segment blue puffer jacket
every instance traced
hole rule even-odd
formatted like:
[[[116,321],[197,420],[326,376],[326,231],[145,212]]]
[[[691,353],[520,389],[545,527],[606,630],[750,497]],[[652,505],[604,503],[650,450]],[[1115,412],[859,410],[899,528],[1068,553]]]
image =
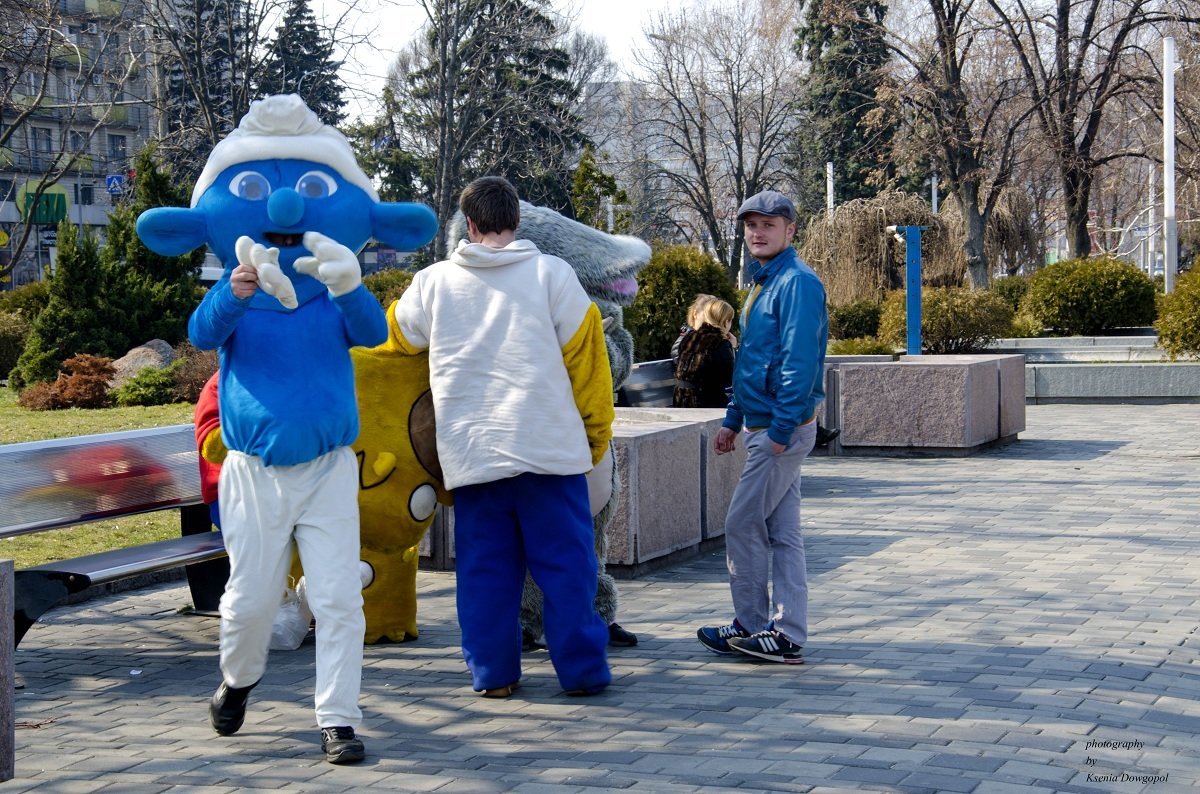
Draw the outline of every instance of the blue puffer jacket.
[[[789,247],[761,268],[741,316],[742,339],[735,367],[733,393],[723,425],[738,432],[744,425],[751,428],[767,427],[769,438],[781,444],[788,444],[795,429],[812,418],[824,397],[823,369],[828,336],[828,324],[825,290],[817,274]]]

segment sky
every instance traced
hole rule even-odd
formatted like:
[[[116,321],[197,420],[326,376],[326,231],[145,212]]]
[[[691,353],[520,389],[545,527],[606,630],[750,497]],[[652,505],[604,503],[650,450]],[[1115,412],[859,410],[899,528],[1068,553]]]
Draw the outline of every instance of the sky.
[[[346,15],[341,28],[367,40],[353,47],[342,68],[342,76],[349,89],[347,94],[349,119],[373,115],[386,75],[387,68],[398,52],[404,48],[426,19],[419,0],[357,0],[354,10],[347,11],[349,0],[313,0],[312,7],[326,25],[333,25],[341,15]],[[632,51],[643,44],[642,29],[658,12],[680,8],[688,0],[553,0],[555,8],[562,12],[573,10],[577,17],[576,28],[601,37],[608,43],[610,56],[619,67],[629,62]]]

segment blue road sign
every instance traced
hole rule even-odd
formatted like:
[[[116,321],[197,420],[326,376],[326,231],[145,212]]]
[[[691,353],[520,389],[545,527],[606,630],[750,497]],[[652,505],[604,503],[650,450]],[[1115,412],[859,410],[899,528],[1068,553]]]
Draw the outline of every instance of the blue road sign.
[[[125,178],[123,175],[106,175],[106,188],[109,193],[115,195],[122,193]]]

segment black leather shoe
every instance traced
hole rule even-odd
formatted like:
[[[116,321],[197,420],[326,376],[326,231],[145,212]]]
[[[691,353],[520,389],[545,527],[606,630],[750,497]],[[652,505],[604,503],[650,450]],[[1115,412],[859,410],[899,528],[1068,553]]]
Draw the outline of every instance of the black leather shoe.
[[[258,683],[242,688],[230,687],[223,681],[210,700],[210,720],[213,728],[219,735],[226,736],[235,734],[243,725],[249,693]]]
[[[632,647],[637,645],[638,640],[636,635],[624,629],[614,621],[609,627],[609,638],[608,645],[612,647]]]
[[[840,435],[840,428],[829,429],[818,425],[816,433],[815,446],[824,447],[828,445]]]

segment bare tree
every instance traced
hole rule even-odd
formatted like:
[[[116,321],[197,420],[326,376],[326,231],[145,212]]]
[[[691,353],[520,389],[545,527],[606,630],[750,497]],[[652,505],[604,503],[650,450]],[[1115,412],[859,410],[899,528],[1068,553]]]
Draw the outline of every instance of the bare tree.
[[[286,0],[147,0],[145,20],[154,81],[147,99],[153,106],[160,124],[156,134],[162,155],[175,166],[176,175],[189,178],[199,172],[210,149],[237,125],[252,101],[255,73],[271,30],[270,23],[282,13]]]
[[[1151,47],[1159,44],[1161,34],[1171,22],[1197,22],[1195,0],[1183,0],[1170,4],[1153,3],[1148,0],[1056,0],[1052,9],[1019,0],[987,0],[1019,61],[1019,73],[1035,108],[1037,123],[1057,161],[1070,252],[1073,257],[1087,256],[1092,246],[1088,225],[1093,186],[1100,167],[1125,157],[1146,155],[1144,147],[1127,148],[1105,135],[1109,115],[1123,98],[1142,102],[1144,111],[1153,113],[1159,80]],[[1111,120],[1114,126],[1129,122],[1128,114]]]
[[[884,98],[893,105],[908,109],[913,125],[910,136],[902,136],[901,145],[933,160],[956,197],[962,216],[967,279],[973,287],[987,287],[991,275],[984,235],[990,219],[1021,158],[1031,109],[1024,97],[1022,81],[1007,77],[1010,68],[993,24],[974,15],[975,0],[928,0],[927,9],[908,36],[901,31],[889,31],[889,42],[902,67]]]
[[[673,186],[672,214],[693,241],[704,236],[733,279],[741,268],[743,249],[742,231],[733,217],[743,199],[767,187],[786,187],[782,158],[795,124],[793,109],[800,78],[790,44],[796,20],[794,6],[768,0],[752,3],[700,1],[690,8],[662,15],[646,29],[647,47],[633,56],[642,71],[642,111],[631,119],[659,173]],[[694,218],[694,227],[685,219]]]
[[[0,150],[0,170],[29,174],[21,204],[29,209],[38,207],[49,189],[69,173],[90,162],[88,150],[97,131],[127,109],[124,93],[138,69],[137,39],[127,35],[134,9],[127,5],[116,15],[108,15],[103,30],[98,26],[83,39],[71,27],[82,28],[79,18],[61,12],[61,4],[52,0],[4,0],[0,5]],[[30,209],[13,234],[8,262],[0,263],[0,275],[8,275],[22,258],[35,226]]]

